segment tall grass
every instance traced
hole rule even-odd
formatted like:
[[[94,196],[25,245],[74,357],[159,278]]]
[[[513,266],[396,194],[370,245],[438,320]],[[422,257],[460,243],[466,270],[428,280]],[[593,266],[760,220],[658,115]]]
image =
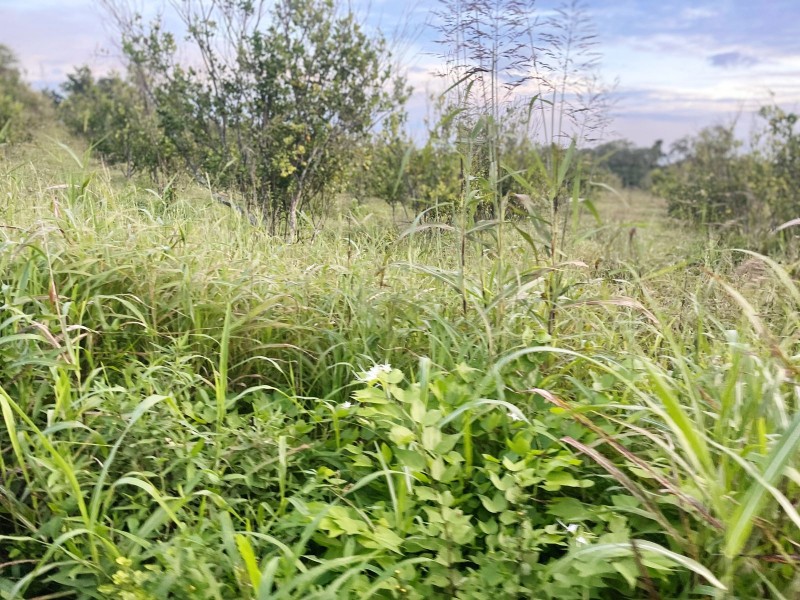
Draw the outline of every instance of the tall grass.
[[[0,597],[128,598],[523,597],[595,598],[798,597],[798,464],[798,288],[786,268],[760,255],[771,276],[756,289],[744,287],[734,271],[744,255],[662,221],[652,199],[638,198],[623,210],[610,198],[601,204],[605,226],[587,225],[564,260],[542,259],[526,227],[505,230],[502,263],[452,231],[425,229],[402,234],[378,203],[370,215],[343,212],[312,242],[296,245],[271,238],[189,185],[168,198],[124,181],[84,157],[48,142],[49,155],[16,153],[0,164],[0,184],[7,200],[0,212],[0,475]],[[635,252],[628,231],[635,224],[638,232]]]

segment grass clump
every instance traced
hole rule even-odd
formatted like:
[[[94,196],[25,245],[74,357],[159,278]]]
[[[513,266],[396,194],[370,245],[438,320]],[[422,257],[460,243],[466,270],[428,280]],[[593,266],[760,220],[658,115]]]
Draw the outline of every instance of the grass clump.
[[[506,230],[502,257],[486,242],[464,244],[458,231],[419,229],[402,233],[379,206],[333,216],[331,225],[310,242],[294,245],[268,236],[192,187],[177,185],[168,197],[115,180],[115,175],[50,143],[51,155],[19,150],[0,163],[0,182],[6,202],[0,212],[0,413],[0,597],[159,598],[598,598],[797,597],[798,410],[797,405],[798,290],[787,269],[772,259],[731,250],[666,221],[653,198],[599,202],[605,225],[582,233],[558,261],[539,262],[524,223]],[[745,258],[765,264],[757,289],[737,284]]]

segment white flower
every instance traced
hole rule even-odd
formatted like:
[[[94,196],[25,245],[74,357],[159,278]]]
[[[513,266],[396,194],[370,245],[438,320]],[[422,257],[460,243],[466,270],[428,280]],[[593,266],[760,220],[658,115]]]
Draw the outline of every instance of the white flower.
[[[390,364],[376,364],[367,371],[357,376],[359,381],[366,383],[371,383],[379,379],[382,373],[389,373],[393,370]]]
[[[524,419],[524,417],[521,412],[517,409],[513,410],[509,410],[508,413],[508,417],[513,421],[519,421]]]
[[[569,533],[574,535],[578,530],[580,525],[576,523],[572,523],[568,525],[563,522],[559,520],[558,519],[558,523]]]
[[[585,545],[589,543],[589,540],[583,535],[576,535],[580,529],[580,525],[576,523],[566,524],[559,520],[558,522],[569,534],[573,536],[575,541],[576,545]]]
[[[341,408],[346,409],[348,409],[352,407],[353,406],[352,402],[348,401],[345,401],[345,402],[341,404]]]

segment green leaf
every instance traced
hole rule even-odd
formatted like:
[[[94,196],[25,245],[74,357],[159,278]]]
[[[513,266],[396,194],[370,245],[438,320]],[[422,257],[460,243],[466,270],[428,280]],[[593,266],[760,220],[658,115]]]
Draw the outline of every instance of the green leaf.
[[[398,425],[393,425],[389,434],[390,439],[397,445],[402,447],[406,446],[415,440],[416,436],[413,431],[404,426]]]
[[[242,534],[236,534],[235,538],[237,548],[246,568],[250,582],[254,590],[258,590],[261,583],[261,573],[258,566],[258,562],[251,544],[248,538]]]
[[[543,485],[544,489],[551,491],[557,491],[561,489],[561,487],[577,487],[581,488],[590,487],[594,484],[591,480],[577,480],[571,473],[564,471],[555,471],[548,474]]]
[[[382,548],[387,549],[398,554],[402,554],[400,547],[404,540],[389,528],[381,526],[377,526],[375,531],[369,534],[365,534],[360,537],[361,543],[368,548]]]
[[[589,508],[578,500],[574,498],[560,498],[551,503],[547,511],[549,514],[566,521],[574,521],[589,519]]]
[[[632,557],[634,553],[631,542],[596,544],[584,546],[552,564],[547,569],[552,576],[565,572],[574,560],[612,560],[616,558],[625,558]],[[682,566],[702,577],[717,589],[724,591],[728,589],[713,574],[710,570],[691,558],[678,554],[650,541],[636,539],[635,543],[639,552],[645,557],[649,552],[665,558],[677,565]]]
[[[508,503],[505,497],[501,493],[496,493],[492,499],[482,495],[479,497],[484,508],[488,511],[495,514],[502,512],[508,508]]]
[[[742,502],[731,518],[726,534],[725,555],[731,559],[739,555],[744,547],[751,533],[755,520],[759,515],[766,501],[768,489],[764,484],[774,486],[784,470],[790,458],[796,456],[798,445],[800,445],[800,412],[798,412],[787,429],[781,436],[768,456],[762,475],[763,483],[758,481],[753,482],[748,489]]]
[[[411,417],[414,422],[418,424],[422,424],[425,418],[426,412],[426,408],[423,402],[419,399],[415,399],[411,402],[410,413]]]
[[[400,465],[407,467],[415,471],[422,471],[426,468],[427,464],[425,457],[418,452],[413,450],[401,449],[397,449],[394,453],[396,459]]]
[[[435,451],[442,440],[442,435],[441,430],[437,427],[424,427],[422,435],[422,444],[425,449],[431,452]]]

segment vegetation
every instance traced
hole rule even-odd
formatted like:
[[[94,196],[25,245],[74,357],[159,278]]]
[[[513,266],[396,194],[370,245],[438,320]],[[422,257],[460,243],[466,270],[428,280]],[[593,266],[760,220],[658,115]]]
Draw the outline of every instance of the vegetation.
[[[590,151],[578,141],[602,127],[602,110],[582,110],[572,77],[590,88],[594,41],[578,2],[565,3],[529,49],[549,40],[551,52],[522,61],[512,33],[531,30],[526,2],[447,2],[454,79],[424,145],[410,142],[398,104],[406,90],[386,64],[383,45],[325,0],[278,1],[269,27],[256,26],[264,8],[256,2],[212,2],[216,17],[201,16],[193,2],[175,3],[207,65],[202,73],[174,63],[172,36],[128,18],[123,5],[108,2],[125,34],[130,70],[100,79],[84,68],[70,76],[57,110],[62,122],[22,131],[0,159],[0,493],[0,598],[321,598],[556,598],[567,600],[634,598],[795,598],[800,596],[798,355],[800,300],[791,194],[797,154],[793,115],[765,108],[768,128],[746,154],[725,129],[710,130],[676,147],[683,153],[652,173],[663,200],[637,189],[600,194],[594,167],[616,171],[631,187],[644,185],[662,150],[619,143]],[[375,79],[349,102],[356,81],[335,70],[353,60]],[[675,218],[717,219],[720,210],[753,226],[734,230]],[[243,31],[238,53],[215,53],[230,31]],[[532,69],[528,82],[506,87],[520,63]],[[758,188],[768,210],[752,211],[746,195]],[[312,98],[325,96],[336,116],[314,112]],[[386,108],[384,127],[368,126]],[[315,68],[328,69],[325,90]]]
[[[285,227],[289,237],[297,237],[298,211],[328,201],[340,188],[352,162],[352,151],[377,123],[404,103],[405,90],[402,79],[394,76],[385,42],[381,37],[367,35],[352,12],[341,10],[334,0],[281,0],[268,9],[269,2],[174,2],[173,11],[187,32],[188,47],[180,50],[201,56],[203,68],[180,62],[175,35],[165,30],[160,20],[148,25],[126,8],[127,2],[104,1],[120,33],[128,64],[126,80],[114,76],[95,84],[88,69],[79,70],[66,86],[65,121],[73,130],[88,134],[108,159],[125,162],[131,171],[148,170],[154,179],[168,180],[179,168],[198,181],[238,193],[248,211],[256,211],[274,233]]]
[[[10,48],[0,43],[0,145],[10,142],[23,140],[30,135],[30,131],[44,108],[44,104],[41,98],[31,90],[23,81],[17,58]]]
[[[710,225],[721,225],[736,232],[762,234],[797,217],[797,192],[800,174],[800,135],[795,130],[797,115],[785,111],[777,106],[765,106],[758,112],[764,123],[754,131],[748,145],[736,138],[732,127],[717,126],[703,130],[696,137],[683,139],[673,145],[671,165],[654,175],[655,191],[668,200],[670,214]],[[765,249],[766,236],[762,236],[760,246]]]
[[[630,188],[648,189],[652,184],[651,177],[653,172],[665,158],[662,148],[663,142],[659,139],[649,148],[637,148],[630,142],[626,140],[619,140],[599,145],[587,151],[596,167],[611,174],[621,187]]]

